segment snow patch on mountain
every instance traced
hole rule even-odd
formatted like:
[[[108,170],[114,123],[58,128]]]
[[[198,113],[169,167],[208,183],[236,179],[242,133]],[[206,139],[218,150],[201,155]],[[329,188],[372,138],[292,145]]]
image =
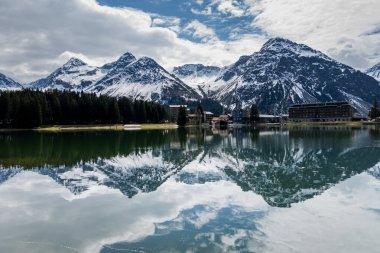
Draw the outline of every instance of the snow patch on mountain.
[[[380,82],[380,62],[374,66],[366,71],[366,75],[367,73],[370,77],[371,76],[376,79],[376,80]]]
[[[19,90],[23,88],[23,86],[19,83],[10,78],[5,75],[0,73],[0,91],[3,90]]]
[[[114,63],[115,66],[111,68],[108,74],[88,89],[85,90],[91,92],[99,92],[103,94],[114,96],[125,96],[134,99],[140,99],[154,101],[160,101],[168,104],[173,98],[181,98],[185,100],[193,100],[199,97],[192,89],[175,76],[168,72],[156,62],[152,59],[147,57],[143,57],[137,60],[125,62],[122,56],[118,61]]]
[[[63,90],[81,91],[103,77],[107,73],[100,68],[88,65],[79,59],[75,58],[71,58],[70,60],[47,77],[38,80],[27,85],[28,88],[44,90],[54,89]]]
[[[207,66],[200,64],[185,64],[185,65],[173,68],[173,73],[185,83],[196,91],[200,96],[205,97],[209,96],[211,91],[215,91],[218,85],[214,82],[223,69],[215,66]]]
[[[90,66],[78,59],[74,58],[70,60],[47,77],[36,81],[28,85],[28,88],[44,90],[54,89],[90,92],[118,97],[123,96],[133,99],[138,99],[168,103],[173,100],[195,100],[199,98],[199,95],[175,76],[168,72],[151,58],[145,57],[138,59],[130,53],[126,53],[114,62],[106,64],[101,67]]]

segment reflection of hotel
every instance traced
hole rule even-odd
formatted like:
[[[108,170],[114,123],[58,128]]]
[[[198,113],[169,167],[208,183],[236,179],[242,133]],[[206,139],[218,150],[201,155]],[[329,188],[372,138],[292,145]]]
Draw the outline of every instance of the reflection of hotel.
[[[354,115],[354,109],[350,103],[346,102],[329,102],[325,103],[305,104],[298,104],[294,105],[289,108],[289,122],[328,122],[347,121],[351,121]]]

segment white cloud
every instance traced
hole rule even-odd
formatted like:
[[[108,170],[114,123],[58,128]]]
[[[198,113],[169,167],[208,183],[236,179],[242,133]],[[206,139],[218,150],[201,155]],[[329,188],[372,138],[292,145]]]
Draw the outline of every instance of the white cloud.
[[[223,14],[228,15],[234,17],[239,17],[247,14],[246,11],[248,5],[241,3],[236,0],[211,0],[211,1],[203,10],[199,10],[192,8],[191,10],[194,14],[203,15],[212,15]],[[215,8],[215,12],[213,12],[212,8]]]
[[[242,54],[251,53],[259,48],[263,41],[254,36],[242,41],[238,44],[234,42],[225,42],[218,40],[211,40],[206,43],[194,43],[190,41],[178,38],[177,33],[171,28],[154,27],[154,19],[158,15],[153,15],[132,9],[101,6],[94,0],[36,0],[32,1],[26,0],[2,0],[0,11],[0,72],[8,75],[18,81],[26,82],[33,81],[50,73],[62,64],[71,56],[78,56],[92,65],[99,65],[114,60],[127,51],[139,56],[145,55],[153,58],[169,69],[177,65],[192,62],[222,66],[233,62]],[[214,36],[213,30],[193,22],[192,27],[196,36]],[[160,20],[164,23],[168,20]]]
[[[191,12],[198,15],[211,15],[213,14],[211,6],[207,6],[204,10],[196,10],[198,9],[191,8]]]
[[[175,17],[168,17],[156,15],[152,15],[152,26],[159,27],[165,27],[177,33],[180,32],[181,29],[180,24],[180,19]]]
[[[213,0],[213,4],[216,4],[217,6],[217,10],[222,13],[225,14],[230,14],[233,16],[241,16],[245,14],[245,10],[240,7],[238,2],[235,0]]]
[[[202,0],[196,0],[196,3],[199,5],[203,5],[204,1]]]
[[[186,25],[184,29],[184,31],[190,33],[194,38],[198,38],[203,40],[205,42],[214,39],[216,39],[216,35],[214,30],[208,27],[202,23],[197,20],[193,20],[193,21]]]
[[[153,58],[167,68],[186,63],[202,63],[221,66],[233,63],[242,55],[250,54],[258,50],[268,37],[279,36],[310,45],[336,59],[354,67],[365,69],[380,60],[380,16],[377,12],[380,8],[380,1],[366,0],[359,1],[351,0],[296,0],[257,0],[232,1],[211,0],[216,11],[223,11],[231,15],[239,15],[239,10],[234,13],[233,8],[241,8],[247,16],[247,5],[253,20],[252,25],[268,35],[240,34],[238,29],[230,37],[230,41],[221,41],[215,34],[214,30],[196,20],[186,26],[194,37],[202,40],[202,43],[195,43],[178,37],[181,19],[145,13],[134,9],[101,6],[94,0],[33,0],[2,0],[0,8],[0,72],[8,75],[18,81],[33,81],[50,73],[72,56],[77,56],[92,65],[99,65],[114,60],[124,53],[128,51],[139,57],[145,55]],[[211,13],[211,6],[207,5],[205,11]]]
[[[380,60],[378,53],[380,50],[380,33],[371,34],[371,31],[376,31],[380,26],[380,1],[368,0],[363,0],[359,1],[353,0],[328,0],[263,0],[259,2],[254,1],[249,4],[252,6],[251,12],[258,15],[254,21],[253,25],[262,29],[270,36],[279,36],[288,38],[295,41],[307,44],[326,53],[336,59],[354,67],[361,68],[366,68]]]

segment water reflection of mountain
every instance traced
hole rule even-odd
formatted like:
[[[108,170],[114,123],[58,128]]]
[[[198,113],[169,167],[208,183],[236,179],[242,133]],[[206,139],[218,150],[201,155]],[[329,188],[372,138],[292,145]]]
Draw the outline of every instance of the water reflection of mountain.
[[[320,131],[301,130],[271,132],[275,136],[267,135],[254,137],[254,143],[247,145],[241,145],[237,155],[240,162],[244,162],[244,166],[237,170],[231,166],[227,166],[224,170],[228,176],[238,184],[245,191],[251,190],[263,196],[270,205],[283,207],[310,198],[337,183],[374,166],[380,159],[380,148],[372,145],[372,141],[367,131],[350,131],[333,129]],[[236,148],[232,146],[226,149],[226,153],[234,154]],[[250,148],[253,144],[254,148]]]
[[[375,166],[380,160],[380,147],[377,131],[365,129],[331,128],[322,129],[298,129],[286,130],[260,130],[253,131],[237,130],[214,135],[210,132],[190,130],[171,131],[125,132],[47,134],[30,133],[0,134],[0,162],[6,169],[0,170],[0,184],[20,172],[23,167],[41,174],[47,175],[66,187],[75,194],[79,194],[93,186],[102,185],[119,190],[130,198],[140,192],[153,192],[170,177],[175,177],[176,181],[188,184],[195,184],[221,180],[232,180],[245,191],[253,191],[262,196],[271,206],[287,207],[294,203],[311,198],[339,182]]]
[[[192,141],[187,141],[186,137],[187,133],[182,131],[173,131],[169,135],[168,131],[149,131],[145,132],[129,132],[77,133],[50,134],[24,133],[11,138],[2,136],[1,140],[5,140],[3,157],[0,161],[3,168],[0,172],[0,183],[5,181],[22,171],[21,168],[51,177],[58,183],[63,185],[76,195],[88,190],[91,186],[103,185],[120,190],[124,195],[131,197],[140,192],[150,192],[155,190],[165,181],[189,162],[197,155],[198,149],[191,149]],[[42,147],[39,152],[29,146],[30,143]],[[23,147],[23,138],[28,145]]]
[[[32,168],[46,166],[71,166],[84,161],[93,161],[99,159],[110,159],[118,155],[127,156],[136,152],[142,152],[148,148],[155,149],[161,149],[165,145],[180,145],[183,137],[178,134],[169,134],[164,131],[146,131],[118,132],[111,131],[107,132],[76,132],[50,133],[22,132],[0,133],[0,162],[3,167],[8,167],[19,166],[27,169]]]
[[[380,180],[380,163],[378,163],[378,164],[369,170],[368,173],[379,180]]]

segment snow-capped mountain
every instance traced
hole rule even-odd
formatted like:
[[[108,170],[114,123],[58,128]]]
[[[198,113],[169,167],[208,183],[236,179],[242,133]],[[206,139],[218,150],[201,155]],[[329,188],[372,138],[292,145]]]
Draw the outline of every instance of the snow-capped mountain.
[[[28,85],[29,88],[43,90],[54,89],[93,92],[113,96],[125,96],[134,99],[139,99],[155,101],[166,103],[188,100],[198,99],[199,95],[193,90],[176,77],[168,72],[151,58],[145,57],[138,59],[130,53],[124,53],[117,61],[103,65],[102,67],[96,67],[90,66],[78,59],[74,58],[70,60],[47,77],[36,81]]]
[[[40,79],[27,85],[27,87],[34,89],[46,90],[51,89],[81,91],[105,75],[105,71],[100,68],[87,65],[87,64],[79,59],[75,58],[71,58],[70,60],[61,67],[57,69],[51,74],[45,78]]]
[[[336,101],[349,101],[360,113],[367,114],[371,102],[380,97],[380,87],[376,80],[352,68],[340,63],[317,51],[305,45],[295,43],[286,39],[274,38],[265,43],[260,51],[249,56],[243,56],[235,63],[228,67],[217,77],[215,85],[220,87],[211,96],[227,107],[234,108],[236,103],[241,102],[244,109],[256,102],[261,111],[267,113],[286,113],[289,106],[295,103],[306,103]]]
[[[373,77],[374,78],[380,82],[380,62],[374,66],[366,71],[366,74]]]
[[[22,85],[12,79],[8,77],[3,74],[0,73],[0,90],[15,90],[22,89],[23,87]]]
[[[47,90],[52,89],[66,90],[81,91],[92,84],[98,80],[106,74],[102,69],[94,66],[90,66],[81,60],[76,58],[72,58],[61,67],[57,69],[47,77],[43,78],[28,84],[27,87],[33,89]]]
[[[218,88],[212,85],[215,84],[216,79],[222,70],[221,68],[214,66],[207,66],[200,64],[185,64],[185,65],[173,68],[173,73],[188,85],[200,94],[201,96],[206,97],[210,95],[210,92],[216,88]]]
[[[205,66],[201,64],[188,64],[174,68],[172,75],[151,58],[145,57],[139,59],[127,52],[114,62],[106,64],[100,67],[90,66],[78,59],[73,58],[46,78],[40,79],[24,87],[43,90],[52,89],[63,89],[76,91],[93,92],[113,96],[124,96],[134,99],[149,100],[169,104],[187,102],[195,103],[201,99],[209,99],[221,104],[226,108],[233,109],[239,104],[245,109],[250,107],[252,103],[257,103],[261,113],[286,113],[289,106],[296,103],[306,103],[340,101],[349,101],[362,114],[366,115],[373,101],[380,99],[380,85],[374,78],[380,79],[380,64],[373,67],[365,74],[330,58],[324,54],[305,45],[299,44],[280,38],[274,38],[265,43],[260,51],[248,56],[243,56],[232,65],[221,68],[213,66]],[[6,89],[23,88],[20,84],[0,75],[0,89]]]
[[[119,60],[105,67],[110,68],[108,73],[101,79],[92,86],[85,90],[91,92],[99,92],[103,94],[114,96],[125,96],[134,99],[139,99],[157,101],[165,103],[175,102],[179,100],[191,100],[198,99],[199,95],[192,89],[175,76],[166,71],[165,69],[152,59],[147,57],[143,57],[139,59],[133,59],[134,57],[131,54],[123,55]]]

